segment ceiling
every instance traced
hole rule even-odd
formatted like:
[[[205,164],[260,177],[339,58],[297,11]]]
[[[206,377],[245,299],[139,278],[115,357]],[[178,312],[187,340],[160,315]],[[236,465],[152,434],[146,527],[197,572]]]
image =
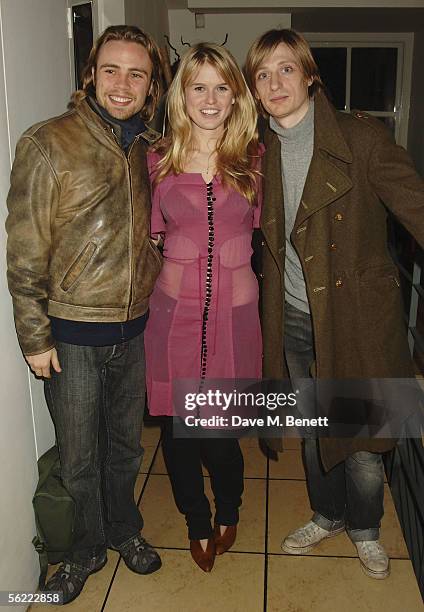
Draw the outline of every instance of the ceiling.
[[[411,8],[420,9],[424,8],[424,0],[258,0],[187,0],[186,3],[190,10],[200,12],[230,12],[234,13],[247,11],[250,12],[262,11],[267,13],[274,12],[294,12],[300,9],[304,9],[308,10],[325,8],[336,9],[351,8],[355,9],[360,8],[368,10],[373,8],[384,9],[402,9]]]
[[[170,9],[187,9],[187,0],[165,0],[167,8]]]
[[[424,9],[315,9],[292,12],[292,27],[303,32],[359,32],[363,31],[372,32],[411,32],[424,30]]]
[[[390,31],[394,32],[403,31],[417,31],[424,30],[424,8],[400,8],[372,9],[338,8],[330,9],[326,8],[312,9],[300,8],[291,10],[292,16],[292,27],[304,32],[321,31],[331,32],[336,31]],[[187,9],[188,0],[165,0],[168,9]],[[230,12],[234,13],[255,12],[261,13],[264,11],[260,7],[260,1],[256,9],[234,9]],[[265,12],[287,12],[287,9],[281,9],[276,8],[271,11],[269,9]],[[226,12],[224,8],[216,12]],[[208,10],[202,9],[206,12],[215,12]]]

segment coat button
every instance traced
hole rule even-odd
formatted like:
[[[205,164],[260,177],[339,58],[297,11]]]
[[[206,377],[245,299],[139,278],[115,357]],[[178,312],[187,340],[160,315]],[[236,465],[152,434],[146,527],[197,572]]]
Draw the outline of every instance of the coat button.
[[[261,242],[262,247],[263,246],[265,246],[265,242],[263,239]]]
[[[329,248],[331,248],[329,249],[333,251],[337,250],[337,246],[334,242],[332,243],[331,243]]]
[[[340,213],[336,213],[334,217],[334,220],[337,221],[341,221],[343,219],[343,215]]]
[[[264,278],[264,274],[263,273],[259,273],[259,276],[262,280]]]
[[[344,282],[340,279],[337,279],[335,283],[335,286],[338,288],[342,287],[343,283]]]

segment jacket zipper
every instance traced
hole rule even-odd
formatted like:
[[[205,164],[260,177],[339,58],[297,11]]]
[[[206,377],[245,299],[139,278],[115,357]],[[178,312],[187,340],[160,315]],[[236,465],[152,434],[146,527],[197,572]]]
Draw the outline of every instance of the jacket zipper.
[[[110,128],[114,138],[125,161],[130,200],[130,220],[129,237],[130,251],[129,256],[130,260],[129,264],[130,272],[130,278],[129,295],[127,309],[126,320],[129,320],[132,301],[133,282],[134,272],[133,267],[134,263],[133,258],[133,233],[134,219],[133,208],[132,185],[130,165],[129,161],[132,150],[136,142],[139,140],[140,134],[135,137],[128,150],[128,155],[125,155],[119,143],[113,128]]]
[[[127,320],[129,320],[132,301],[133,281],[134,275],[133,264],[134,266],[133,249],[133,238],[134,216],[133,204],[132,189],[132,184],[130,164],[130,156],[134,146],[136,142],[138,142],[140,135],[137,135],[134,139],[129,148],[127,157],[124,153],[127,165],[127,173],[129,186],[130,202],[131,217],[130,230],[130,247],[131,245],[130,254],[130,289],[128,306],[127,313]]]

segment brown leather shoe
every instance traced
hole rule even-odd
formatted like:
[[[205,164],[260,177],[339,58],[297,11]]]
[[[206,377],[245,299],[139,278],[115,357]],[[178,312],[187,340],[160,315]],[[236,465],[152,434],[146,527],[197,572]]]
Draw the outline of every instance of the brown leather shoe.
[[[216,551],[216,555],[220,555],[224,553],[230,549],[233,545],[236,539],[237,529],[236,525],[227,526],[225,533],[221,535],[220,529],[219,525],[215,524],[214,529],[214,535]]]
[[[200,540],[190,540],[190,549],[191,555],[196,564],[205,572],[210,572],[213,568],[215,557],[215,544],[214,540],[211,536],[208,540],[206,551],[202,547]]]

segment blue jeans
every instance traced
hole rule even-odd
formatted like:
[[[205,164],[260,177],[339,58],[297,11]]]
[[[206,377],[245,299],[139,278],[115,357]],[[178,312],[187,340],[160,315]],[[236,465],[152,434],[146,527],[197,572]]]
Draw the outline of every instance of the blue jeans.
[[[383,515],[384,480],[381,454],[364,451],[356,452],[327,472],[323,469],[319,449],[319,441],[314,438],[304,438],[302,445],[303,455],[309,498],[314,515],[312,520],[328,531],[345,525],[348,533],[352,541],[378,540],[380,523]],[[285,327],[284,346],[286,362],[291,380],[303,379],[303,388],[309,383],[304,380],[310,378],[310,369],[315,358],[313,332],[310,316],[285,302]],[[305,412],[310,412],[309,406]]]
[[[79,562],[103,553],[109,543],[116,547],[138,533],[144,524],[134,498],[134,488],[143,452],[140,442],[145,395],[143,333],[131,340],[118,345],[99,347],[81,346],[57,342],[56,347],[62,371],[58,373],[53,372],[51,380],[45,380],[45,395],[55,427],[61,462],[62,478],[64,485],[76,502],[76,529],[73,545],[67,558]]]

